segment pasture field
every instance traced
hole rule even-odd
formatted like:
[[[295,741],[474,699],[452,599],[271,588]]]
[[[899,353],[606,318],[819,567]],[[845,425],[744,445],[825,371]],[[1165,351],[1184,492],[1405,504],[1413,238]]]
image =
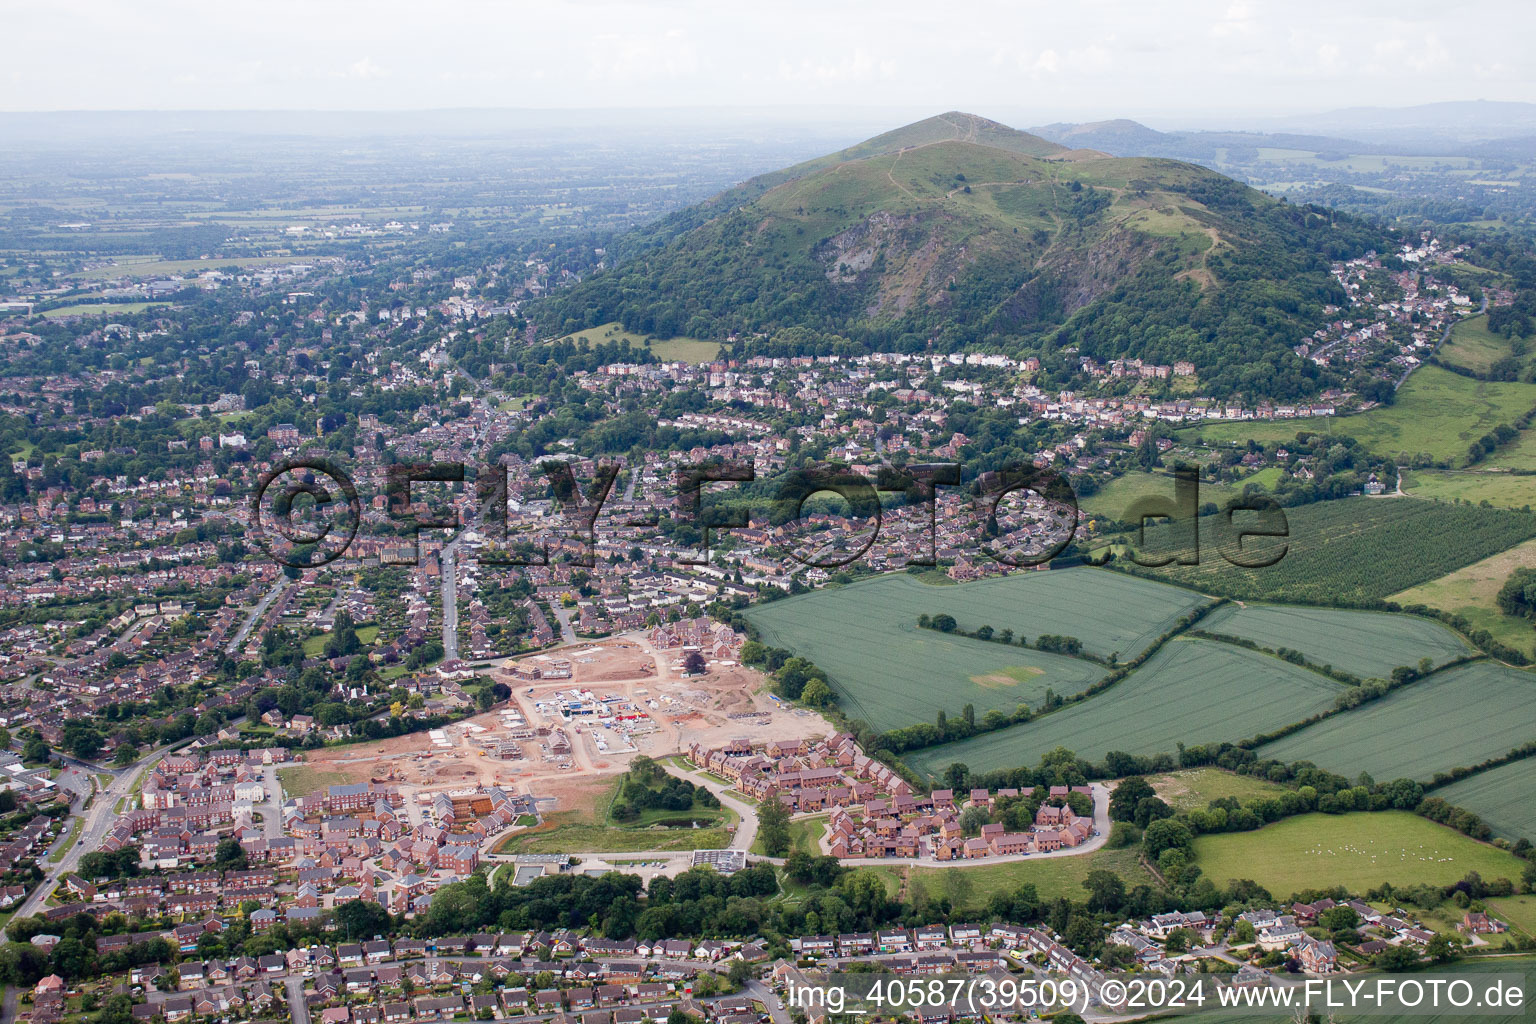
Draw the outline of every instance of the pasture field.
[[[1489,912],[1494,916],[1506,921],[1512,928],[1523,932],[1527,935],[1536,938],[1536,895],[1524,895],[1492,899],[1487,901]]]
[[[1259,748],[1259,756],[1288,762],[1311,761],[1323,769],[1353,778],[1363,770],[1382,782],[1402,777],[1429,780],[1438,772],[1477,764],[1536,739],[1536,675],[1491,662],[1477,662],[1444,671]]]
[[[1434,791],[1433,795],[1477,814],[1498,834],[1514,839],[1525,838],[1536,841],[1536,758],[1525,758],[1466,778]]]
[[[940,709],[954,715],[967,703],[974,704],[978,717],[993,708],[1011,712],[1019,702],[1038,707],[1048,688],[1064,695],[1080,692],[1106,674],[1104,668],[1086,660],[920,629],[916,623],[921,613],[956,612],[962,605],[997,613],[975,596],[958,603],[955,598],[977,584],[938,588],[900,575],[891,575],[756,606],[745,611],[766,644],[783,647],[811,660],[829,675],[845,713],[882,731],[933,720]],[[1001,602],[1011,596],[1021,615],[1035,613],[1035,606],[1018,605],[1017,588],[1040,573],[978,581]],[[1008,620],[988,617],[999,628]]]
[[[1251,439],[1272,443],[1288,442],[1302,431],[1354,437],[1372,451],[1408,464],[1418,459],[1465,465],[1469,445],[1502,423],[1512,424],[1536,405],[1536,384],[1483,381],[1465,377],[1439,367],[1425,366],[1415,371],[1398,391],[1395,403],[1350,416],[1202,424],[1180,434],[1187,440],[1197,436],[1208,443],[1240,443]]]
[[[1378,599],[1442,576],[1536,536],[1536,515],[1512,510],[1449,505],[1417,499],[1356,497],[1284,509],[1290,535],[1282,540],[1263,538],[1244,541],[1244,550],[1275,555],[1280,544],[1285,552],[1273,566],[1246,569],[1230,564],[1219,552],[1231,540],[1216,528],[1225,517],[1202,517],[1198,565],[1142,568],[1125,559],[1118,562],[1126,571],[1244,600],[1297,601],[1322,604]],[[1171,549],[1165,526],[1147,530],[1148,551]]]
[[[1387,678],[1394,667],[1417,665],[1421,658],[1430,657],[1437,667],[1473,651],[1452,629],[1420,616],[1301,606],[1252,605],[1241,607],[1229,604],[1214,610],[1198,624],[1198,629],[1248,639],[1272,650],[1288,648],[1302,652],[1313,664],[1328,665],[1361,678]]]
[[[1456,470],[1404,470],[1404,492],[1411,496],[1451,502],[1460,501],[1476,504],[1486,501],[1495,506],[1528,510],[1536,505],[1536,476],[1496,471]]]
[[[1035,764],[1041,755],[1060,745],[1092,761],[1101,761],[1110,749],[1141,755],[1175,752],[1179,741],[1189,745],[1241,739],[1304,719],[1330,707],[1344,686],[1311,671],[1271,656],[1214,641],[1176,637],[1121,682],[1090,699],[1025,723],[959,741],[917,751],[903,758],[916,770],[934,777],[957,760],[980,772]]]
[[[1508,852],[1478,841],[1407,811],[1298,815],[1250,832],[1205,835],[1195,838],[1195,861],[1217,886],[1225,886],[1235,879],[1252,879],[1280,900],[1302,890],[1341,885],[1356,893],[1387,883],[1402,886],[1419,884],[1450,885],[1475,870],[1486,880],[1507,878],[1518,883],[1525,863]]]
[[[1286,791],[1286,787],[1247,775],[1243,775],[1215,767],[1201,767],[1176,771],[1147,777],[1159,797],[1177,810],[1204,809],[1214,800],[1232,797],[1245,804],[1252,800],[1274,796]]]
[[[1080,508],[1089,517],[1119,521],[1123,520],[1134,502],[1144,497],[1163,497],[1173,500],[1175,484],[1172,475],[1161,472],[1146,472],[1137,470],[1125,473],[1109,481],[1093,494],[1079,499]],[[1211,501],[1219,506],[1240,493],[1246,482],[1264,483],[1262,472],[1234,486],[1201,481],[1198,499],[1201,505]]]
[[[1405,606],[1419,604],[1460,615],[1467,619],[1473,628],[1487,630],[1497,641],[1530,654],[1536,641],[1536,632],[1530,620],[1506,615],[1498,609],[1495,598],[1507,578],[1516,568],[1536,567],[1536,540],[1531,540],[1467,566],[1439,578],[1389,596],[1391,600]]]
[[[1536,429],[1530,428],[1521,431],[1518,438],[1487,456],[1483,462],[1479,464],[1481,468],[1536,471]]]
[[[721,346],[719,342],[688,338],[675,338],[667,340],[651,339],[644,335],[626,330],[621,323],[615,321],[571,334],[560,340],[588,343],[594,346],[605,343],[621,343],[638,350],[648,351],[662,361],[680,361],[692,363],[712,362],[718,354]]]
[[[1513,355],[1512,340],[1487,330],[1487,315],[1480,315],[1462,320],[1455,325],[1449,338],[1439,351],[1438,356],[1443,362],[1464,368],[1480,374],[1487,374],[1495,362]],[[1528,355],[1521,358],[1522,365],[1530,359]]]

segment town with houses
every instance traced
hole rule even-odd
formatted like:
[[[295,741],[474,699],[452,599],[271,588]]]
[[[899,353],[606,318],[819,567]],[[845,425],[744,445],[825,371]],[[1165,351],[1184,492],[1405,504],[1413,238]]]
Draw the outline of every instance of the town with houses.
[[[842,934],[610,937],[591,927],[415,936],[440,891],[473,877],[549,888],[619,870],[654,878],[786,867],[749,849],[746,813],[725,848],[637,855],[499,852],[506,841],[568,810],[565,786],[614,778],[641,753],[742,809],[776,800],[793,820],[825,822],[817,853],[844,866],[898,864],[953,870],[1101,850],[1110,834],[1105,785],[926,791],[840,729],[765,692],[761,674],[741,664],[744,635],[710,612],[823,585],[839,574],[929,566],[956,582],[1016,570],[977,551],[982,517],[958,489],[939,491],[932,514],[912,504],[886,510],[876,536],[820,511],[788,523],[761,512],[704,536],[676,529],[683,475],[702,464],[747,464],[768,481],[809,450],[874,480],[890,464],[974,459],[975,443],[954,424],[981,406],[1030,432],[1034,466],[1107,481],[1142,448],[1169,450],[1168,428],[1205,421],[1325,418],[1375,405],[1360,388],[1331,388],[1309,402],[1240,404],[1202,395],[1194,364],[1069,358],[1070,388],[1046,383],[1040,358],[981,353],[747,356],[585,358],[562,370],[553,401],[506,355],[471,375],[462,365],[475,340],[564,279],[543,260],[510,261],[442,282],[428,269],[389,282],[385,301],[338,302],[346,260],[321,258],[232,273],[100,278],[101,299],[154,301],[192,293],[240,296],[243,364],[225,389],[197,403],[166,398],[127,362],[6,378],[0,414],[51,419],[79,438],[65,459],[14,453],[0,486],[0,610],[16,612],[0,632],[0,912],[38,924],[24,940],[49,970],[6,1005],[4,1024],[91,1018],[106,997],[127,996],[128,1020],[345,1024],[524,1019],[569,1024],[639,1024],[682,1012],[725,1024],[792,1021],[785,993],[805,973],[859,963],[900,975],[1067,975],[1097,991],[1110,967],[1073,951],[1059,933],[1000,921],[894,927]],[[1436,935],[1402,908],[1328,899],[1224,914],[1170,913],[1106,925],[1104,943],[1125,949],[1116,968],[1167,976],[1215,972],[1244,987],[1354,970],[1388,947],[1424,951]],[[1395,254],[1336,263],[1332,274],[1349,298],[1296,354],[1345,375],[1399,385],[1475,306],[1445,274],[1462,252],[1428,235]],[[328,565],[288,566],[258,546],[251,494],[285,460],[322,456],[342,467],[359,494],[356,535]],[[1090,539],[1094,526],[1033,493],[985,524],[1013,552]],[[617,435],[602,457],[568,434],[579,407],[655,422],[675,444],[639,453]],[[391,465],[457,464],[505,481],[504,507],[489,515],[482,489],[418,479],[402,513],[387,493]],[[179,327],[171,315],[142,326],[58,318],[87,347],[170,346]],[[1236,450],[1221,466],[1232,482],[1271,466],[1298,482],[1312,479],[1307,457],[1274,447]],[[0,356],[16,360],[45,345],[27,302],[1,303]],[[558,495],[562,472],[586,487],[606,464],[618,468],[593,529]],[[1343,956],[1317,922],[1340,904],[1358,915],[1361,942]],[[390,933],[339,936],[340,910],[361,903],[388,915]],[[379,412],[316,415],[327,387],[378,400]],[[441,232],[445,225],[396,222],[326,229],[341,237]],[[97,972],[61,976],[54,953],[84,945]],[[1461,928],[1470,942],[1505,931],[1503,921],[1469,909]],[[912,1017],[930,1024],[982,1017],[951,1005]],[[261,340],[290,330],[307,341],[278,351]],[[1003,812],[1032,795],[1040,804],[1024,821]],[[410,517],[462,528],[416,531]],[[968,830],[967,809],[995,819]]]

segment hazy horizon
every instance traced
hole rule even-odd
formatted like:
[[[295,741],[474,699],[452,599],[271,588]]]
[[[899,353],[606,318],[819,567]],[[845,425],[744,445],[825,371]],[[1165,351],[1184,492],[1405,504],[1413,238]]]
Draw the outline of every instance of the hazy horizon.
[[[932,113],[947,109],[1027,111],[1047,120],[1128,117],[1153,121],[1296,115],[1359,106],[1408,106],[1455,98],[1536,102],[1536,70],[1525,55],[1536,32],[1536,8],[1484,0],[1453,10],[1426,3],[1261,5],[1247,1],[1150,6],[1110,0],[1079,8],[982,3],[957,16],[922,4],[813,4],[792,0],[768,11],[716,9],[686,0],[660,5],[564,0],[535,8],[462,0],[435,5],[273,2],[254,17],[248,10],[161,0],[130,6],[76,0],[43,8],[9,3],[8,85],[0,109],[10,112],[181,110],[410,111],[446,109],[549,109],[872,108]]]

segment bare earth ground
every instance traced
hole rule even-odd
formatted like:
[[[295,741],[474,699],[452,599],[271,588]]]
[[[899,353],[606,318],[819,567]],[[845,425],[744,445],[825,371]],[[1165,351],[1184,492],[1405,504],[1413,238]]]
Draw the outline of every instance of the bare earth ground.
[[[756,740],[824,737],[834,730],[823,718],[804,710],[787,708],[768,698],[764,674],[738,664],[711,662],[704,676],[683,678],[680,651],[656,651],[642,633],[630,633],[599,641],[586,641],[549,651],[572,662],[573,679],[526,681],[511,676],[509,660],[492,669],[492,676],[513,689],[509,703],[443,729],[446,745],[436,745],[426,733],[308,752],[304,758],[317,772],[344,773],[353,782],[374,779],[400,787],[410,806],[418,806],[433,793],[463,791],[496,784],[536,796],[542,813],[593,821],[614,780],[638,752],[657,758],[685,751],[692,741],[715,747],[736,736]],[[564,722],[552,704],[536,707],[558,691],[590,690],[598,697],[617,695],[651,717],[628,734],[585,718]],[[494,742],[509,738],[500,712],[514,706],[528,726],[541,731],[563,729],[572,746],[563,756],[550,749],[550,734],[519,741],[524,757],[503,761],[494,756]],[[730,715],[754,713],[765,717],[732,719]]]

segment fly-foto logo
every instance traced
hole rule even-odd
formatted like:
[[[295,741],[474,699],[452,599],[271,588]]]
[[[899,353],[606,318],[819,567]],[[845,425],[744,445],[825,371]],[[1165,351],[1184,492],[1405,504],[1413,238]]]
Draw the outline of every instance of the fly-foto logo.
[[[1017,463],[985,471],[966,481],[958,462],[879,467],[874,480],[846,466],[818,462],[783,472],[738,501],[716,489],[705,505],[706,486],[757,483],[753,463],[713,461],[677,466],[672,474],[676,500],[670,517],[630,517],[615,526],[683,530],[698,541],[673,557],[679,565],[704,565],[711,561],[711,539],[721,531],[747,529],[755,516],[780,525],[800,523],[812,498],[834,494],[847,508],[849,535],[838,542],[786,548],[789,560],[823,570],[851,565],[871,550],[892,508],[906,509],[915,517],[917,538],[905,561],[908,566],[938,565],[940,488],[958,490],[973,524],[967,552],[1012,567],[1040,566],[1061,555],[1077,538],[1082,515],[1068,478],[1052,469]],[[1174,496],[1142,496],[1116,520],[1136,541],[1123,545],[1123,556],[1144,567],[1201,564],[1203,527],[1221,559],[1244,570],[1275,565],[1288,552],[1289,525],[1281,506],[1267,495],[1246,494],[1211,515],[1201,516],[1199,470],[1182,464],[1173,469]],[[251,528],[263,550],[283,565],[312,569],[342,557],[358,537],[363,505],[351,477],[331,459],[298,457],[278,464],[260,476],[250,502]],[[562,514],[554,524],[567,565],[591,568],[597,564],[599,519],[623,467],[619,462],[597,462],[590,481],[582,487],[569,461],[546,460],[538,465]],[[456,530],[464,526],[458,514],[426,515],[413,497],[413,483],[469,483],[464,463],[398,463],[386,467],[387,520],[411,538],[403,550],[382,557],[385,564],[414,564],[418,557],[415,541],[422,530]],[[509,530],[510,468],[495,464],[476,473],[473,480],[483,543],[475,557],[483,567],[551,565],[550,542],[518,543]],[[1025,499],[1040,513],[1025,527],[1000,535],[996,527],[1007,501]],[[1098,560],[1116,556],[1109,547]]]

